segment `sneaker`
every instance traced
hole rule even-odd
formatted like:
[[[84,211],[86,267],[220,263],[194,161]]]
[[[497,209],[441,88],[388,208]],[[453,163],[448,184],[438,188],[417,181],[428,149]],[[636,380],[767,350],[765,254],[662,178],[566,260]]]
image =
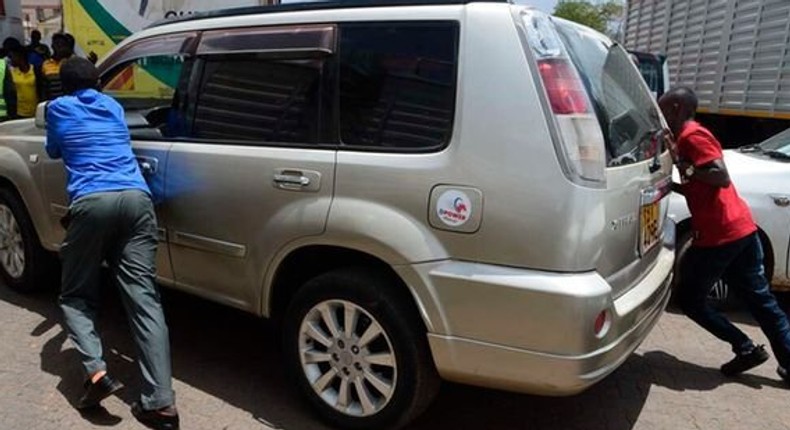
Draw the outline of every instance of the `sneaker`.
[[[777,369],[777,374],[783,379],[786,384],[790,386],[790,374],[788,374],[788,370],[782,366],[778,366]]]
[[[730,361],[721,366],[721,371],[724,375],[729,377],[737,375],[760,365],[769,359],[769,355],[765,350],[764,344],[755,347],[750,351],[746,353],[738,354]]]
[[[123,384],[109,376],[109,374],[105,374],[104,376],[94,383],[88,380],[85,384],[86,389],[78,404],[77,409],[88,409],[98,406],[102,400],[117,392],[123,388]]]
[[[139,403],[135,402],[131,408],[131,412],[136,419],[145,426],[154,430],[179,430],[179,418],[177,410],[173,405],[167,407],[155,410],[145,410]]]

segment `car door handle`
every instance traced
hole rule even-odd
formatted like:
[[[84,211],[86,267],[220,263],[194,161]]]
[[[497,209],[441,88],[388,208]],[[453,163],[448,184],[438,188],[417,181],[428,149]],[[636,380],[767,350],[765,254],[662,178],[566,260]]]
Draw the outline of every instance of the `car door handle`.
[[[770,196],[776,205],[780,207],[786,207],[790,206],[790,196],[780,195],[772,195]]]
[[[273,177],[273,184],[275,188],[291,191],[316,192],[320,190],[321,177],[321,173],[317,171],[288,168],[275,169]]]
[[[274,182],[279,185],[290,186],[305,187],[310,185],[310,179],[305,176],[285,174],[274,174]]]
[[[142,174],[145,176],[151,176],[155,175],[158,169],[158,159],[151,157],[141,156],[137,156],[137,161]]]

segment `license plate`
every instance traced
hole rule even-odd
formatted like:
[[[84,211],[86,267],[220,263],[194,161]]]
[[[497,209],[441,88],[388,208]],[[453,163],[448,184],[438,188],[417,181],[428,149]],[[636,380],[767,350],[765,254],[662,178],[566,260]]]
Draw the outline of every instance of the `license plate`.
[[[640,239],[639,246],[640,254],[643,255],[659,243],[662,231],[660,220],[660,200],[652,203],[641,206],[640,213]]]

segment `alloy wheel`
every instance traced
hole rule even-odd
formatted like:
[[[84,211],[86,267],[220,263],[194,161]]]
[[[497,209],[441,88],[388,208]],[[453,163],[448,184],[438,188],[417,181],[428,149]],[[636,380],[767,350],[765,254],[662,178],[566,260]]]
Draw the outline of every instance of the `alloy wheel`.
[[[341,413],[357,417],[369,417],[379,412],[393,399],[397,378],[397,363],[392,343],[379,322],[367,311],[354,303],[343,300],[327,300],[316,304],[306,314],[301,323],[299,334],[299,352],[303,372],[316,394],[328,405]]]
[[[25,266],[25,257],[24,244],[21,231],[18,223],[11,210],[8,206],[0,204],[0,263],[9,276],[15,279],[21,278],[24,272]]]

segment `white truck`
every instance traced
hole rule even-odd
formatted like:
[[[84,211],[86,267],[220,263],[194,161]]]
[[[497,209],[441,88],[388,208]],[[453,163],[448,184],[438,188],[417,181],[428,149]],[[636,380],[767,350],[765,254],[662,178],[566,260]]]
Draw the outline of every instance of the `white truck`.
[[[725,145],[730,147],[759,142],[772,135],[790,127],[790,0],[627,0],[624,36],[624,44],[628,50],[667,57],[670,86],[682,85],[692,88],[700,98],[699,118],[717,134]],[[660,74],[661,70],[647,71],[643,69],[643,75]]]

